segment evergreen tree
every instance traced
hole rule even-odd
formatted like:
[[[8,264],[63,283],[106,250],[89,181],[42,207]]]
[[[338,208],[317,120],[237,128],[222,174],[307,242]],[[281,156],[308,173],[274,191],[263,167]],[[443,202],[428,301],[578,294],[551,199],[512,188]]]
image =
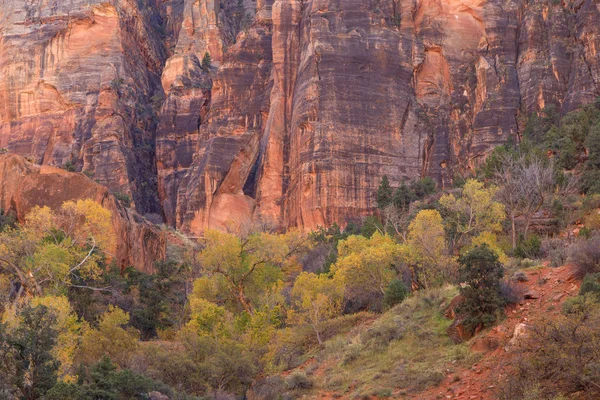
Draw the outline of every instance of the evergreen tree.
[[[393,202],[396,207],[401,210],[407,210],[411,202],[415,201],[415,195],[413,191],[403,182],[397,189],[394,194]]]
[[[474,248],[469,252],[459,258],[461,281],[465,283],[460,289],[463,301],[458,309],[459,314],[465,314],[464,326],[472,332],[479,326],[487,327],[494,323],[504,304],[501,292],[500,280],[503,276],[503,268],[498,259],[498,255],[485,244]]]
[[[589,193],[600,193],[600,124],[596,124],[590,131],[586,141],[586,145],[588,153],[588,159],[585,164],[585,170],[583,176],[583,180],[584,190]]]
[[[377,205],[379,209],[383,209],[387,206],[392,202],[392,189],[389,182],[387,175],[384,175],[381,181],[377,194]]]
[[[25,400],[35,400],[43,397],[47,391],[56,384],[59,364],[51,355],[51,351],[57,341],[58,332],[53,328],[56,319],[55,315],[45,306],[34,307],[28,306],[21,311],[19,325],[13,329],[4,324],[0,326],[0,386],[4,386],[4,389],[19,394],[15,397]]]
[[[207,71],[209,70],[212,64],[212,59],[209,53],[207,52],[205,52],[201,64],[202,69],[206,70]]]

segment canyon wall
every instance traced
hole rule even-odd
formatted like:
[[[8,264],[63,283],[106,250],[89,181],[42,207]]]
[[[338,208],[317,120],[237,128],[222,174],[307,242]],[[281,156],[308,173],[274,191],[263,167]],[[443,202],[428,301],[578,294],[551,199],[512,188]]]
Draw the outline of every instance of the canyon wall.
[[[375,193],[383,174],[393,183],[427,175],[448,186],[456,174],[471,172],[495,146],[518,139],[529,114],[551,107],[562,115],[600,97],[600,2],[596,0],[223,0],[110,1],[46,0],[34,3],[18,0],[0,3],[0,146],[45,165],[67,166],[84,172],[113,192],[130,195],[141,214],[160,213],[168,224],[195,235],[209,227],[220,228],[259,219],[285,227],[312,228],[362,217],[376,209]]]

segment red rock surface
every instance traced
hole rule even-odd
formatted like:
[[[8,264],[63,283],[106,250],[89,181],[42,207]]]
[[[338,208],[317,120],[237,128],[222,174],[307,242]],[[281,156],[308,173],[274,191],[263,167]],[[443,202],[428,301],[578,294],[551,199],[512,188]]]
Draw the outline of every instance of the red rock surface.
[[[173,0],[138,2],[130,0],[53,2],[16,0],[0,4],[0,145],[39,164],[60,166],[69,161],[112,191],[131,194],[140,213],[162,213],[169,224],[192,233],[254,218],[269,219],[284,227],[297,226],[309,229],[362,216],[375,210],[375,192],[384,173],[394,185],[403,179],[429,175],[447,186],[456,172],[472,170],[495,146],[516,138],[522,129],[525,116],[551,105],[562,114],[595,100],[600,94],[600,4],[593,0],[507,0]],[[212,67],[204,69],[200,65],[205,53],[212,55]]]
[[[19,221],[23,221],[26,214],[35,206],[47,206],[57,210],[66,200],[91,199],[101,204],[112,212],[112,223],[117,240],[115,249],[105,249],[120,267],[134,266],[136,269],[150,273],[154,271],[154,263],[165,258],[166,248],[166,239],[163,233],[132,210],[126,209],[112,196],[104,186],[95,183],[83,174],[68,172],[58,168],[33,164],[16,155],[0,155],[0,209],[14,211]]]

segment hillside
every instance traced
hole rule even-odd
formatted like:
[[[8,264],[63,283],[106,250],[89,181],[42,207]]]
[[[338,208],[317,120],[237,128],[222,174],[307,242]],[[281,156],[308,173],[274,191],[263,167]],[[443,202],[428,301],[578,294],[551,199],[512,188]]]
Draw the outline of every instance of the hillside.
[[[504,317],[497,326],[483,331],[465,343],[454,343],[445,332],[452,321],[443,317],[457,289],[451,288],[424,293],[376,318],[365,316],[361,322],[348,331],[329,339],[323,350],[307,354],[307,360],[299,367],[285,373],[282,377],[303,376],[312,384],[310,388],[296,391],[297,398],[324,399],[380,399],[387,398],[432,400],[445,398],[460,400],[487,400],[498,399],[506,389],[508,376],[515,373],[524,335],[540,322],[541,317],[559,319],[564,301],[578,295],[580,282],[576,277],[573,264],[554,268],[545,265],[524,270],[528,281],[516,283],[515,292],[521,294],[517,303],[507,306]],[[256,398],[250,395],[250,399],[261,399],[265,389],[259,385]]]

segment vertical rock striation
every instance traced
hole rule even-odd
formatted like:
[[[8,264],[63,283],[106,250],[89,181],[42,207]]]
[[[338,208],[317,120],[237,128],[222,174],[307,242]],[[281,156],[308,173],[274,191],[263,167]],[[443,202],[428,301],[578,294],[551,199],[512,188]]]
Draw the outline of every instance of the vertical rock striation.
[[[160,209],[168,224],[198,235],[207,227],[225,228],[230,224],[258,218],[286,227],[314,228],[367,215],[375,210],[375,193],[383,174],[394,183],[428,174],[447,186],[455,174],[472,171],[496,145],[518,139],[524,117],[548,107],[563,114],[596,100],[600,93],[600,4],[594,0],[258,0],[181,0],[151,1],[143,7],[133,0],[48,2],[15,1],[0,6],[0,146],[32,158],[36,163],[62,165],[68,160],[114,191],[132,195],[139,211],[152,213]],[[213,64],[202,63],[208,52]]]

